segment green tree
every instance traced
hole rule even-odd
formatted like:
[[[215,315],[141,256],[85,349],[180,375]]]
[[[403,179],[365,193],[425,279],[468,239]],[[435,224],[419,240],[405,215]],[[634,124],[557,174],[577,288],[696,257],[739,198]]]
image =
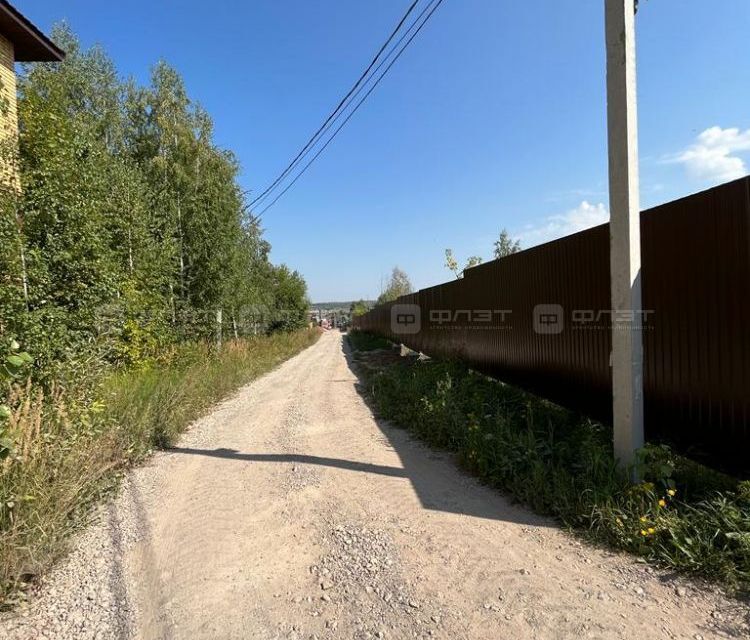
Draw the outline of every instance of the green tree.
[[[370,308],[368,304],[362,299],[351,303],[350,308],[350,314],[352,317],[359,316],[363,315],[368,312]]]
[[[445,249],[445,267],[451,271],[458,280],[463,276],[463,272],[467,269],[477,266],[482,263],[483,259],[479,256],[469,256],[463,269],[460,269],[457,261],[455,258],[451,249]]]
[[[307,322],[307,312],[310,305],[307,295],[307,289],[305,281],[297,271],[292,271],[284,264],[272,269],[272,287],[273,297],[272,320],[270,326],[270,331],[279,330],[289,331],[304,327]]]
[[[513,239],[506,229],[502,229],[497,240],[494,243],[494,257],[497,259],[505,257],[521,251],[520,241]]]
[[[99,49],[83,54],[69,30],[63,27],[55,30],[53,35],[68,51],[67,61],[59,66],[32,65],[19,81],[20,165],[23,189],[20,207],[28,277],[27,313],[23,317],[11,318],[15,333],[23,332],[27,338],[23,342],[43,368],[68,361],[73,353],[97,346],[98,309],[118,293],[118,250],[108,223],[122,211],[122,206],[110,186],[114,162],[110,149],[117,131],[117,113],[110,106],[118,97],[109,62]]]
[[[402,296],[407,295],[413,292],[413,288],[410,280],[407,274],[397,266],[393,268],[388,284],[377,300],[377,304],[381,304],[385,302],[391,302]]]
[[[114,65],[101,48],[82,49],[72,31],[63,24],[53,29],[53,38],[68,53],[63,64],[27,64],[19,81],[19,141],[0,150],[19,170],[23,190],[0,186],[0,343],[16,340],[33,354],[38,377],[50,379],[63,370],[73,371],[100,363],[132,363],[152,355],[165,343],[183,338],[201,338],[214,334],[216,310],[222,310],[237,335],[245,328],[242,321],[248,308],[255,309],[252,330],[256,332],[260,313],[291,309],[291,319],[272,328],[298,327],[306,311],[306,286],[300,274],[269,263],[270,246],[249,211],[238,183],[239,165],[234,155],[214,144],[211,116],[189,98],[184,82],[176,70],[162,61],[154,67],[149,86],[121,80]]]

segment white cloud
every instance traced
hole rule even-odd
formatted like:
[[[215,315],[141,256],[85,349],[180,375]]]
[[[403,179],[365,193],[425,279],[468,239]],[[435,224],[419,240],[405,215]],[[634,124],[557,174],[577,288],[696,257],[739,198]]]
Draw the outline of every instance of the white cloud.
[[[527,225],[525,229],[516,235],[524,248],[531,247],[587,229],[609,221],[609,212],[602,202],[598,204],[592,204],[585,200],[575,208],[565,213],[547,217],[538,224]]]
[[[702,132],[697,138],[695,143],[680,153],[667,159],[668,162],[684,164],[689,175],[696,179],[711,182],[724,182],[743,177],[748,173],[744,160],[736,154],[743,152],[750,151],[750,130],[742,131],[737,128],[731,128],[723,129],[717,125]]]
[[[608,222],[609,218],[609,213],[604,203],[592,204],[584,200],[580,205],[564,214],[549,216],[536,225],[529,225],[521,232],[516,235],[524,248],[536,245],[574,233]]]

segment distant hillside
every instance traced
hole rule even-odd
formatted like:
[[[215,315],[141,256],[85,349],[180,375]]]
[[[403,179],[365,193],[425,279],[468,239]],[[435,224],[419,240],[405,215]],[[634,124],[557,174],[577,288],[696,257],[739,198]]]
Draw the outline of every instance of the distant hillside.
[[[311,308],[324,310],[343,309],[349,310],[353,301],[343,301],[341,302],[327,302],[311,303]],[[369,307],[375,306],[375,300],[366,300],[364,301]]]

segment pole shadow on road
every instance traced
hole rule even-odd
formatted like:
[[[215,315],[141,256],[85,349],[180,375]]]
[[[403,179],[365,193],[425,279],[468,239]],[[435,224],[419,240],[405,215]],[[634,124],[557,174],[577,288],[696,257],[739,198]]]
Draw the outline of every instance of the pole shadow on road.
[[[204,456],[248,462],[273,462],[323,466],[350,471],[408,479],[412,486],[423,508],[485,519],[498,520],[533,526],[555,526],[551,520],[537,515],[511,501],[498,492],[484,485],[458,468],[455,457],[448,453],[432,449],[411,436],[406,430],[395,427],[379,417],[374,409],[366,391],[362,374],[345,340],[342,349],[348,366],[354,377],[354,388],[366,405],[384,439],[385,445],[390,448],[398,455],[402,467],[381,465],[368,462],[301,454],[246,453],[227,448],[209,449],[185,448],[175,447],[168,450],[173,453]],[[331,380],[331,384],[345,382],[341,380]]]
[[[212,449],[202,449],[173,447],[168,450],[175,453],[204,456],[252,462],[277,462],[319,465],[353,471],[405,478],[407,475],[404,469],[355,461],[333,458],[301,454],[259,454],[243,453],[233,449],[224,448]]]

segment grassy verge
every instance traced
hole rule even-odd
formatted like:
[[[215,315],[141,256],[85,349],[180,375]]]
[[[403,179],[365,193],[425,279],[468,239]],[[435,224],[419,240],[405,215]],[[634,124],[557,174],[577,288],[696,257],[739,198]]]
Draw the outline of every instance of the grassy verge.
[[[347,339],[354,350],[364,352],[390,348],[390,344],[386,339],[366,332],[353,330],[348,332]]]
[[[218,400],[314,343],[319,335],[317,331],[302,331],[228,343],[218,354],[202,344],[181,345],[145,367],[112,375],[96,388],[71,391],[54,390],[46,396],[29,386],[15,389],[11,398],[11,414],[7,435],[12,443],[11,454],[0,461],[0,606],[7,606],[23,596],[24,586],[64,552],[69,535],[83,524],[93,505],[116,483],[118,472],[147,455],[153,448],[168,445],[193,421]]]
[[[596,542],[635,553],[657,564],[702,576],[744,593],[750,591],[750,482],[741,482],[675,455],[666,446],[648,446],[640,453],[640,470],[644,481],[633,485],[612,462],[611,429],[516,388],[482,376],[455,362],[404,360],[384,365],[379,372],[363,369],[369,391],[380,414],[434,446],[454,451],[465,468],[542,514],[550,515]],[[372,337],[352,335],[352,348],[373,343]]]

